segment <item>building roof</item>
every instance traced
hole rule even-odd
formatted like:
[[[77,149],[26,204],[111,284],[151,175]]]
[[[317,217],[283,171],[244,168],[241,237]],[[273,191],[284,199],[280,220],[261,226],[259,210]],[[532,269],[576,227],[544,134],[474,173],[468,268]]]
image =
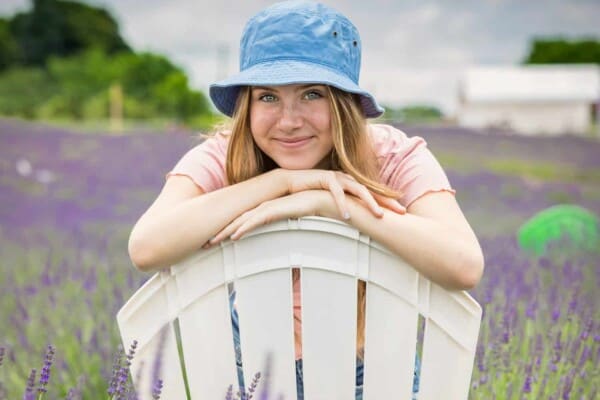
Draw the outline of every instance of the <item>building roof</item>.
[[[597,102],[600,98],[600,66],[593,64],[580,64],[558,65],[549,64],[545,65],[503,66],[481,66],[469,68],[464,75],[460,85],[461,95],[466,102],[530,101],[582,101]]]

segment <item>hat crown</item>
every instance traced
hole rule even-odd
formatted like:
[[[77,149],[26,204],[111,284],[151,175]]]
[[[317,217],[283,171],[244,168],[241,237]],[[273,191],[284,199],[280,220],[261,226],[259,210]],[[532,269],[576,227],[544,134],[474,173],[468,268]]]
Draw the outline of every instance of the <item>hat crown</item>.
[[[244,30],[240,44],[240,72],[258,64],[280,60],[293,60],[307,62],[321,65],[343,74],[358,84],[361,59],[361,45],[358,30],[347,18],[335,10],[320,3],[301,1],[285,1],[264,9],[249,20]]]

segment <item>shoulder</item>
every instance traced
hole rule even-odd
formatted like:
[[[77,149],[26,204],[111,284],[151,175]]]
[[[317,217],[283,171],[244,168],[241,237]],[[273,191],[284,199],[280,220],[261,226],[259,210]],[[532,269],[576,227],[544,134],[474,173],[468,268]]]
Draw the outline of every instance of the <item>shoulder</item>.
[[[205,140],[196,147],[202,147],[208,148],[223,154],[226,155],[230,137],[231,133],[230,131],[219,131],[209,135],[205,135]]]
[[[378,158],[387,157],[392,154],[399,155],[407,155],[420,146],[426,146],[426,143],[424,139],[418,136],[409,137],[407,134],[399,129],[387,124],[368,124],[367,127],[375,153]]]
[[[225,161],[230,135],[229,131],[219,131],[214,133],[201,135],[202,141],[191,148],[183,158],[193,162],[198,162],[207,158],[220,163]]]
[[[227,149],[230,135],[228,131],[224,131],[209,135],[204,136],[205,140],[191,149],[179,160],[175,166],[166,176],[167,178],[174,175],[181,175],[189,177],[192,181],[206,193],[220,188],[227,185],[226,170],[226,161]]]

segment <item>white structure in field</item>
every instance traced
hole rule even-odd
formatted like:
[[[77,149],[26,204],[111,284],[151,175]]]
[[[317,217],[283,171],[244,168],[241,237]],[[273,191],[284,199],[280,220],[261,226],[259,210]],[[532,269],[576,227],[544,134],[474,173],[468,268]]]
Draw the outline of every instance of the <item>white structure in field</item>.
[[[475,128],[502,127],[512,129],[523,134],[533,135],[584,134],[589,132],[593,124],[600,122],[600,67],[596,65],[567,65],[488,66],[473,67],[467,70],[459,86],[459,104],[457,112],[457,118],[460,125]]]

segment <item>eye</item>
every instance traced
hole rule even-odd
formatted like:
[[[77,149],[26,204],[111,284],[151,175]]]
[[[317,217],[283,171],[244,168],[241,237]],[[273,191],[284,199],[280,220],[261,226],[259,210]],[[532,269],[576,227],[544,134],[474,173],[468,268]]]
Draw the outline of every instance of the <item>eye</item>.
[[[277,100],[276,96],[272,94],[268,93],[264,93],[266,94],[262,94],[258,97],[260,101],[267,102],[273,102]]]
[[[315,90],[309,90],[304,94],[304,98],[308,100],[319,99],[323,97],[323,96],[319,91]]]

